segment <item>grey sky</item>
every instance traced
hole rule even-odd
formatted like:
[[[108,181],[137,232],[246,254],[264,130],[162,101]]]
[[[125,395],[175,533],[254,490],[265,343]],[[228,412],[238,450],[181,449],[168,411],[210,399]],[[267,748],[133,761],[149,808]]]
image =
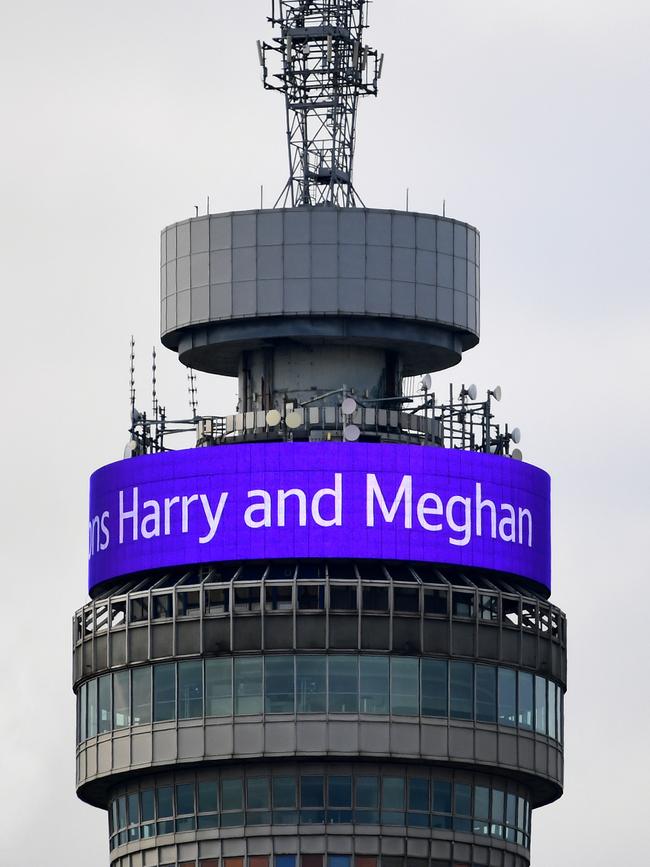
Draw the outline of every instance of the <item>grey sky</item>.
[[[412,209],[439,212],[446,197],[448,215],[476,224],[482,232],[483,341],[450,377],[505,390],[499,414],[522,428],[524,457],[550,470],[554,480],[554,600],[568,612],[570,631],[566,796],[533,816],[533,867],[606,867],[642,858],[647,849],[648,593],[649,474],[644,438],[650,423],[647,397],[650,312],[648,266],[650,7],[646,0],[491,0],[375,0],[369,41],[387,53],[382,96],[361,107],[356,184],[368,206],[402,208],[408,185]],[[159,229],[204,207],[209,194],[213,211],[256,207],[262,182],[269,202],[286,180],[282,99],[262,91],[254,39],[266,36],[269,0],[22,0],[0,0],[0,256],[3,321],[3,377],[0,676],[2,681],[0,864],[88,866],[109,863],[105,815],[76,801],[74,793],[74,703],[70,687],[71,615],[85,600],[86,478],[94,468],[122,456],[128,420],[128,340],[132,331],[139,341],[139,389],[148,390],[146,356],[157,337]],[[167,352],[161,359],[161,397],[170,409],[185,409],[185,373]],[[232,408],[233,384],[199,377],[200,407],[217,413]]]

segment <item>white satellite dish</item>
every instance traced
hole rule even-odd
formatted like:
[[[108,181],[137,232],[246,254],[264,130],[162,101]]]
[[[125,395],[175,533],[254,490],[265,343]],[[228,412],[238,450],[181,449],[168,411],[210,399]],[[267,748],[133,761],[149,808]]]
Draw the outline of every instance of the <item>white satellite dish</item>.
[[[515,448],[511,453],[511,458],[518,461],[522,461],[523,459],[523,454],[521,450],[517,448]]]
[[[361,433],[360,428],[356,425],[352,424],[346,426],[343,431],[344,439],[349,442],[355,442],[359,440]]]
[[[300,427],[303,423],[303,417],[302,413],[294,410],[287,415],[285,421],[288,428],[294,430]]]
[[[357,405],[356,401],[352,398],[349,397],[344,399],[342,403],[341,408],[343,415],[350,416],[354,414],[357,409]]]
[[[491,390],[491,394],[497,402],[501,401],[502,397],[502,391],[501,387],[498,385],[493,389]]]
[[[281,421],[281,416],[280,412],[276,409],[270,409],[266,414],[266,422],[269,427],[276,427]]]
[[[135,453],[137,448],[137,444],[134,440],[130,440],[125,447],[123,455],[125,459],[131,458]]]
[[[512,441],[516,444],[520,443],[521,439],[521,433],[520,429],[517,427],[512,430],[510,434]]]
[[[471,384],[466,390],[466,394],[472,401],[476,400],[478,392],[476,384]]]
[[[422,377],[421,384],[422,390],[426,391],[430,391],[432,387],[432,376],[428,373]]]

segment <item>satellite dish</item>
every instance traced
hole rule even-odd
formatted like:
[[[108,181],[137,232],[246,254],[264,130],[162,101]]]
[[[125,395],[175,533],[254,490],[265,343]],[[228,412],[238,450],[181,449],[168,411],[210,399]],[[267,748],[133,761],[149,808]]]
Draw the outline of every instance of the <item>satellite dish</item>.
[[[132,458],[135,453],[137,448],[137,444],[134,440],[130,440],[127,444],[124,449],[124,455],[123,453],[124,459]]]
[[[478,392],[476,384],[471,384],[466,390],[466,394],[472,401],[476,400]]]
[[[432,387],[432,379],[431,375],[427,373],[422,377],[421,384],[422,390],[426,391],[430,391]]]
[[[498,403],[502,398],[502,391],[501,387],[497,385],[490,393]]]
[[[132,425],[136,425],[141,419],[142,418],[142,414],[134,407],[131,413],[131,419]]]
[[[360,428],[356,425],[352,424],[345,427],[343,433],[344,439],[349,442],[355,442],[359,440],[361,433]]]
[[[357,409],[357,405],[356,401],[352,398],[348,397],[343,400],[341,407],[342,413],[347,416],[351,416],[355,413]]]
[[[287,415],[285,421],[288,428],[294,430],[300,427],[303,423],[303,417],[302,413],[294,410]]]
[[[517,448],[514,448],[511,454],[511,458],[518,461],[522,461],[523,459],[523,454],[521,450]]]
[[[512,441],[516,444],[520,443],[521,439],[521,433],[520,429],[516,427],[512,430],[510,434]]]
[[[281,421],[281,416],[280,412],[276,409],[270,409],[266,414],[266,422],[269,427],[276,427]]]

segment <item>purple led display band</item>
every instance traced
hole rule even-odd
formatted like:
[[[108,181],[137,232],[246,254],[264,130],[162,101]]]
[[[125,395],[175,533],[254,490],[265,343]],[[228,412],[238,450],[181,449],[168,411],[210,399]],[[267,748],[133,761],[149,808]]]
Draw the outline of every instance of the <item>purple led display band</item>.
[[[327,443],[275,443],[207,447],[132,458],[102,467],[91,476],[89,534],[89,589],[109,579],[146,570],[221,561],[309,558],[393,559],[485,568],[515,574],[535,581],[550,589],[550,478],[543,470],[515,460],[481,453],[397,444]]]

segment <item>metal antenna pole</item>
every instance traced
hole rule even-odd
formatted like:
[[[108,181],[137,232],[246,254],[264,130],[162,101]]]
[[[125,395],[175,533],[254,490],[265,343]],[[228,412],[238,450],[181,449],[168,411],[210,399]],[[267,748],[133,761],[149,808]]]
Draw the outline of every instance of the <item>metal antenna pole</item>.
[[[363,44],[364,31],[367,27],[368,0],[273,0],[270,21],[279,33],[270,43],[257,43],[265,88],[282,92],[285,96],[290,177],[276,204],[295,207],[321,205],[354,207],[361,203],[352,182],[358,101],[361,96],[377,95],[383,64],[383,55]],[[271,56],[276,60],[276,71],[269,71],[268,61]]]
[[[130,412],[131,424],[130,431],[132,435],[135,429],[136,415],[135,403],[136,401],[135,370],[135,342],[134,337],[132,334],[130,345]]]
[[[198,399],[197,395],[198,391],[196,381],[196,373],[192,368],[188,368],[188,389],[192,421],[197,419],[198,413]]]

